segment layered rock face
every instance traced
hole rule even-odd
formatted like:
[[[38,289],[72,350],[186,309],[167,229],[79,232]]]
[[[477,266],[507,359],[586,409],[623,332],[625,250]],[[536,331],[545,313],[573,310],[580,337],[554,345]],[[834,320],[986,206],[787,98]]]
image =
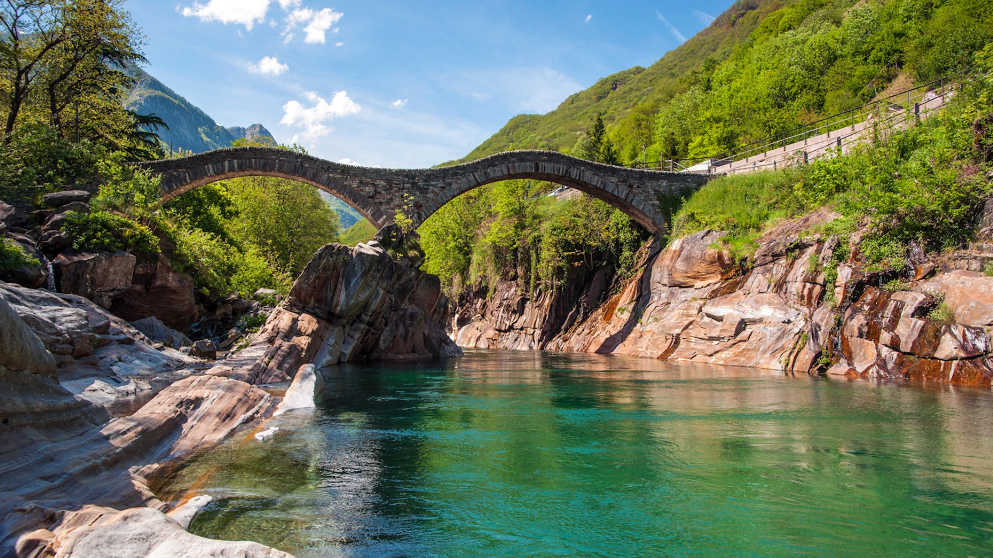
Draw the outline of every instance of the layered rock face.
[[[84,298],[0,284],[0,528],[0,556],[144,556],[196,545],[187,556],[224,556],[235,555],[284,556],[259,545],[206,542],[188,534],[159,512],[151,509],[104,510],[80,524],[72,511],[84,505],[165,507],[148,489],[146,480],[162,463],[219,442],[241,425],[272,413],[277,399],[261,389],[233,379],[196,373],[198,362],[170,349],[155,350],[141,333]]]
[[[992,378],[989,329],[993,324],[993,277],[962,270],[940,271],[962,261],[951,256],[950,263],[930,262],[916,266],[917,276],[940,270],[934,277],[899,286],[895,293],[878,288],[883,278],[840,264],[835,282],[827,286],[826,276],[837,242],[808,232],[835,216],[824,211],[776,226],[759,240],[753,265],[742,273],[719,248],[722,232],[705,231],[677,240],[655,256],[615,295],[610,297],[586,319],[557,329],[547,299],[530,300],[512,284],[502,285],[488,301],[477,302],[472,319],[460,325],[455,337],[460,346],[480,348],[539,349],[620,354],[686,362],[755,367],[795,373],[827,373],[861,377],[899,378],[989,386]],[[941,319],[932,311],[943,303],[946,308]]]
[[[141,261],[128,252],[81,252],[71,248],[74,239],[61,229],[71,212],[90,213],[90,193],[82,190],[70,190],[45,194],[43,203],[50,208],[27,212],[0,202],[0,233],[43,264],[39,266],[25,266],[4,274],[0,279],[29,288],[53,288],[59,292],[84,297],[130,322],[155,316],[171,328],[185,331],[198,317],[194,286],[190,277],[173,270],[166,258],[161,255],[153,261]],[[51,275],[46,263],[51,259]]]
[[[213,372],[253,383],[285,382],[302,364],[313,364],[318,367],[363,359],[395,359],[456,356],[462,352],[449,337],[442,324],[447,322],[448,302],[442,294],[438,278],[421,272],[410,261],[394,259],[376,242],[351,248],[335,244],[325,246],[314,257],[294,284],[285,303],[273,313],[248,348],[228,359]]]

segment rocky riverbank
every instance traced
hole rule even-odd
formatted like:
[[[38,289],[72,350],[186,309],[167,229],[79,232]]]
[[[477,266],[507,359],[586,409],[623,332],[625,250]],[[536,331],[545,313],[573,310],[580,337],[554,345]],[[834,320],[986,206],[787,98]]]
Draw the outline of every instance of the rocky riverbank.
[[[493,295],[458,310],[453,336],[461,347],[573,351],[640,356],[674,361],[755,367],[797,374],[827,374],[854,377],[901,379],[988,386],[993,378],[990,333],[993,322],[993,278],[982,273],[993,261],[991,245],[978,242],[970,249],[939,256],[912,253],[907,272],[877,271],[859,263],[858,253],[834,254],[842,249],[836,239],[816,232],[835,215],[823,210],[802,219],[781,223],[759,239],[750,265],[743,269],[718,242],[727,233],[709,230],[676,240],[662,250],[652,245],[640,271],[613,293],[604,295],[606,281],[599,279],[563,293],[529,296],[510,281],[500,284]],[[580,300],[603,300],[584,320],[562,320],[555,309],[563,296],[576,298],[574,291],[581,291]]]
[[[190,513],[178,510],[165,514],[171,504],[159,501],[149,488],[150,480],[170,466],[221,441],[238,429],[259,426],[277,411],[283,388],[269,389],[269,385],[291,380],[306,363],[330,364],[369,358],[404,358],[450,356],[461,353],[443,330],[448,305],[435,278],[420,272],[413,261],[393,259],[378,243],[351,248],[330,244],[317,254],[294,285],[288,298],[271,316],[246,348],[212,364],[154,342],[126,321],[84,297],[0,283],[0,494],[0,554],[20,556],[145,556],[149,554],[195,556],[288,556],[257,544],[208,541],[184,532],[181,520]],[[302,407],[298,394],[290,407]]]

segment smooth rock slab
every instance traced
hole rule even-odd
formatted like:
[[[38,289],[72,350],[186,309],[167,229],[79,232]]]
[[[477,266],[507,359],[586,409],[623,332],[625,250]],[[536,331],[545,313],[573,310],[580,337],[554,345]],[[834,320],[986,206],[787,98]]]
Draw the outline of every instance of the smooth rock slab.
[[[96,508],[88,506],[77,512],[71,512],[63,522],[65,527],[56,531],[50,545],[56,549],[55,558],[274,558],[292,558],[292,555],[252,542],[238,542],[211,540],[188,533],[178,522],[159,511],[149,508],[135,508],[119,511],[108,508]]]

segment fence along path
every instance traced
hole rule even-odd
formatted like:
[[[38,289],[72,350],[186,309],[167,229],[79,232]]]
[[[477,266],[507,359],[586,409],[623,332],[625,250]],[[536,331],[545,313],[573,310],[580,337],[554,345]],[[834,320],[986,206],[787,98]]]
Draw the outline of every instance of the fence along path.
[[[779,168],[793,164],[801,164],[829,154],[845,153],[854,145],[868,140],[877,134],[884,135],[908,126],[912,122],[928,116],[945,105],[954,95],[956,85],[946,77],[825,118],[711,157],[646,163],[636,162],[630,167],[665,170],[687,173],[718,175],[747,173]]]
[[[809,125],[798,128],[772,141],[762,140],[712,159],[706,170],[709,174],[737,174],[771,170],[794,164],[802,164],[824,156],[846,153],[854,146],[877,136],[883,136],[908,126],[919,119],[925,118],[942,107],[954,96],[955,86],[946,78],[901,92],[850,111],[831,116]]]

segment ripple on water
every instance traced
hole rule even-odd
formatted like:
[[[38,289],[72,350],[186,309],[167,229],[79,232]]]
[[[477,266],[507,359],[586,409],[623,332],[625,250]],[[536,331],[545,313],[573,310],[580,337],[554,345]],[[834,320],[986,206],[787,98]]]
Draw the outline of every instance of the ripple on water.
[[[324,404],[304,421],[281,429],[265,445],[234,440],[186,465],[166,491],[173,495],[195,486],[216,498],[193,523],[194,533],[217,538],[256,540],[301,556],[871,556],[981,556],[993,549],[993,446],[988,425],[993,424],[993,397],[988,391],[789,378],[747,369],[671,365],[648,360],[596,356],[478,351],[444,363],[339,367],[325,371],[328,385]]]

